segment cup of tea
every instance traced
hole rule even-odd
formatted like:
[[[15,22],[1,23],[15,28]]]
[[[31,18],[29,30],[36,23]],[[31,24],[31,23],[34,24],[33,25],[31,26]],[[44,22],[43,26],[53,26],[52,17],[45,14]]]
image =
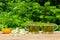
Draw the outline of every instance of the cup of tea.
[[[43,25],[43,33],[47,34],[51,34],[52,33],[58,28],[58,25],[53,23],[46,23],[44,24]]]
[[[33,34],[38,34],[39,32],[40,25],[36,24],[28,24],[28,28],[27,26],[28,30],[28,33]]]

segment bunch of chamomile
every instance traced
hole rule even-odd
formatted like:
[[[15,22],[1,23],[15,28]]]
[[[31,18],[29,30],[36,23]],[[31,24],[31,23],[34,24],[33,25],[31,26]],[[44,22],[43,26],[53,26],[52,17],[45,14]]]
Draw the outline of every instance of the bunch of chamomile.
[[[13,30],[12,29],[11,35],[16,36],[24,35],[28,33],[27,32],[25,29],[21,29],[17,28]]]

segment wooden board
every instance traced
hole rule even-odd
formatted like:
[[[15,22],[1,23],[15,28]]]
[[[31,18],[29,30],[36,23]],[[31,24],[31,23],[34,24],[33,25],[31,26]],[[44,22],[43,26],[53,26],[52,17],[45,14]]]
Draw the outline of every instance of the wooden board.
[[[41,32],[38,34],[29,34],[17,36],[13,36],[10,34],[4,34],[0,33],[0,40],[60,40],[60,31],[55,31],[54,34],[42,34]]]

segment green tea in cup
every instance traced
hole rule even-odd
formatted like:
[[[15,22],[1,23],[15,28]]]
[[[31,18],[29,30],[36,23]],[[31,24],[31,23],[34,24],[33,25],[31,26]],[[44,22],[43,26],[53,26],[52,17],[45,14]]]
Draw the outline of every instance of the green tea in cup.
[[[50,34],[54,32],[54,30],[55,30],[59,27],[55,24],[51,23],[47,23],[43,25],[43,33],[48,34]]]
[[[36,24],[29,24],[28,27],[28,32],[32,34],[38,34],[39,32],[39,28],[40,26]]]

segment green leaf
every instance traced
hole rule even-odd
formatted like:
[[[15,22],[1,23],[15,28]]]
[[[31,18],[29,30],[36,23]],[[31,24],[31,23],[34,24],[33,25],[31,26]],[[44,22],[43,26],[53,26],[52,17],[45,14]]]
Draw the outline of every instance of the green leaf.
[[[50,2],[49,1],[45,3],[44,6],[47,6],[45,7],[50,6]]]

